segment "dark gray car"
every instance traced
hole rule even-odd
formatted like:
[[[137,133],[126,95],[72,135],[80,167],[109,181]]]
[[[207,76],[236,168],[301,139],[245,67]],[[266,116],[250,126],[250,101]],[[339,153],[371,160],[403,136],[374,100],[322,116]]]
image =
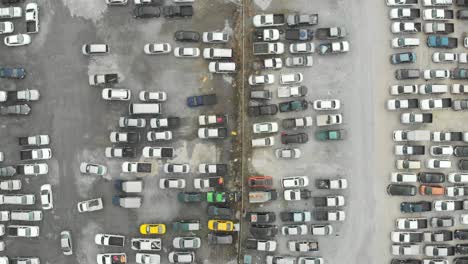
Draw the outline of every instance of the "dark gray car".
[[[389,195],[396,196],[412,196],[416,195],[417,191],[417,189],[415,186],[411,185],[389,184],[387,188],[387,192]]]

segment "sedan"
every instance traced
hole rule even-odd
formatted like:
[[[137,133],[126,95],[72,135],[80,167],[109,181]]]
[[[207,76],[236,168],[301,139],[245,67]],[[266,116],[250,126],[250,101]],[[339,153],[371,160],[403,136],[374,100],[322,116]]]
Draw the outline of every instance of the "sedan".
[[[283,178],[281,182],[283,188],[290,188],[307,187],[309,183],[309,180],[307,176],[299,176],[295,177],[289,177]]]
[[[445,146],[431,146],[430,149],[430,154],[433,156],[449,156],[453,154],[454,153],[454,149],[452,146],[448,145],[443,145]]]
[[[313,106],[315,110],[336,110],[340,109],[340,100],[336,99],[331,99],[329,100],[316,100],[313,102]]]
[[[171,164],[167,163],[165,164],[164,165],[164,172],[167,173],[188,173],[190,172],[190,168],[189,164]]]
[[[105,0],[106,4],[111,5],[126,5],[128,1],[129,0]]]
[[[161,178],[159,182],[159,187],[162,189],[181,189],[185,188],[186,184],[185,180],[184,179],[168,178]]]
[[[424,251],[427,257],[428,256],[432,257],[435,256],[453,256],[455,253],[455,249],[453,246],[443,245],[427,245],[426,247],[425,245]]]
[[[204,32],[202,36],[202,39],[204,43],[225,43],[229,41],[229,37],[227,33],[221,32]]]
[[[165,140],[171,140],[173,137],[172,131],[149,131],[147,134],[147,140],[150,142]]]
[[[281,143],[284,144],[300,143],[303,144],[308,142],[308,135],[305,133],[289,134],[283,133],[281,136]]]
[[[458,55],[454,53],[444,52],[434,52],[432,56],[432,61],[435,63],[446,63],[457,62],[458,60]]]
[[[162,91],[153,92],[145,91],[141,91],[139,94],[139,99],[142,101],[146,102],[150,101],[163,102],[167,100],[167,93]]]
[[[250,75],[248,81],[250,85],[261,85],[270,84],[274,83],[275,79],[273,74],[266,74],[264,75]]]
[[[193,249],[200,248],[201,244],[201,239],[197,237],[175,237],[173,240],[173,247],[177,249]]]
[[[413,52],[404,52],[402,53],[392,54],[390,58],[390,62],[395,65],[398,64],[410,63],[414,63],[416,60],[416,54]]]
[[[286,225],[281,228],[281,233],[284,235],[306,235],[307,233],[307,225]]]
[[[131,91],[128,89],[118,89],[110,88],[106,88],[102,90],[102,98],[105,100],[122,100],[126,101],[130,100],[131,96]]]
[[[426,161],[426,168],[433,169],[447,169],[451,168],[452,164],[450,160],[433,159],[429,159],[427,160]]]
[[[299,56],[295,57],[287,57],[285,62],[287,67],[309,67],[313,66],[313,57],[311,56]]]
[[[164,224],[141,224],[139,228],[140,234],[147,235],[156,234],[161,235],[166,233],[166,225]]]
[[[49,210],[53,208],[53,201],[52,188],[50,184],[45,184],[41,186],[40,190],[40,194],[41,202],[43,210]]]
[[[139,264],[159,264],[161,259],[160,255],[156,254],[141,253],[137,253],[136,256],[136,263]]]
[[[87,201],[82,201],[77,204],[78,212],[82,213],[85,212],[89,212],[101,210],[103,209],[103,205],[102,198],[95,198],[97,199],[85,200]]]
[[[166,54],[171,52],[172,48],[170,44],[168,43],[149,43],[144,45],[144,53],[149,55]]]
[[[314,43],[292,43],[294,44],[290,44],[289,49],[291,54],[306,53],[313,53],[315,49]]]
[[[174,55],[177,57],[185,57],[189,58],[198,57],[200,56],[200,50],[197,48],[188,48],[176,47],[174,50]]]
[[[199,42],[200,40],[200,35],[198,32],[192,31],[176,31],[174,35],[176,41],[187,42]]]
[[[170,263],[193,263],[195,260],[195,253],[193,252],[175,252],[173,251],[169,253],[168,258]]]
[[[120,117],[119,120],[119,127],[124,128],[144,128],[146,125],[146,120],[142,118],[134,118]]]
[[[14,31],[14,24],[12,22],[8,21],[4,22],[0,22],[0,34],[4,34],[11,33]]]
[[[423,76],[425,80],[438,79],[448,79],[450,76],[450,71],[448,70],[438,69],[434,69],[432,70],[424,70],[423,72]]]
[[[71,255],[73,254],[73,250],[71,234],[70,231],[62,231],[60,234],[60,244],[64,255]]]
[[[150,5],[138,5],[140,6],[136,6],[133,12],[135,12],[133,14],[135,18],[149,19],[150,18],[156,18],[160,17],[161,11],[159,7]]]
[[[416,85],[392,85],[390,88],[390,94],[393,95],[404,95],[417,94],[418,92],[418,86]]]
[[[389,195],[396,196],[415,196],[417,193],[417,189],[415,186],[411,185],[394,184],[390,184],[387,188],[387,192]]]
[[[453,183],[468,183],[468,174],[456,173],[450,173],[447,178],[448,182]]]
[[[107,170],[107,168],[103,165],[89,163],[83,162],[80,165],[80,172],[84,174],[94,174],[100,176],[102,176],[106,174]]]
[[[14,35],[11,35],[4,38],[4,44],[7,46],[22,46],[27,45],[31,43],[31,37],[27,34],[18,34]]]
[[[274,133],[278,131],[278,126],[277,122],[266,122],[262,123],[257,123],[253,124],[253,133],[257,134],[264,133]]]
[[[300,149],[296,148],[280,148],[275,150],[275,156],[279,159],[296,159],[301,157],[301,153]]]

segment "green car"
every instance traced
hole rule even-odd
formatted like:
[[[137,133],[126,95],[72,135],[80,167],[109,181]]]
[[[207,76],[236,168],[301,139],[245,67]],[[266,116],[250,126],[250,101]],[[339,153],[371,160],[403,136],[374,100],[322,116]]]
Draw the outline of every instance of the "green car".
[[[212,203],[222,203],[226,202],[226,193],[224,192],[208,192],[206,195],[207,202]]]
[[[336,129],[338,130],[327,130],[317,131],[315,135],[316,139],[319,141],[338,140],[343,140],[345,136],[345,131],[341,129]]]

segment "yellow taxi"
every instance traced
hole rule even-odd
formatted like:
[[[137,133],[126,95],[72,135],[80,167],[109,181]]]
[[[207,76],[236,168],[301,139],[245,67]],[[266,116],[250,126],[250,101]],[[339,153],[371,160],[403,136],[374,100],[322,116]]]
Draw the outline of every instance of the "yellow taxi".
[[[165,234],[166,232],[166,225],[164,224],[141,224],[140,227],[140,233],[145,235],[148,234]]]
[[[234,224],[232,221],[220,220],[209,220],[208,223],[208,227],[210,230],[217,231],[233,231],[234,229]]]

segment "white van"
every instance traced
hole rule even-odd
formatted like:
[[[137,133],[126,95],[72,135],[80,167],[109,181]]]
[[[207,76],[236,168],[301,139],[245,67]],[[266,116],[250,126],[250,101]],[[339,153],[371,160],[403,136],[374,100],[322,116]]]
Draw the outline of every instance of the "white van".
[[[236,70],[236,64],[233,62],[210,62],[208,66],[209,72],[214,73],[234,73]]]
[[[32,211],[26,210],[17,210],[15,211],[11,211],[10,215],[10,219],[13,221],[40,221],[43,219],[42,212],[43,211],[37,210],[30,210]]]
[[[280,84],[289,84],[300,83],[303,81],[303,77],[302,73],[290,73],[288,74],[281,74],[280,77]]]
[[[424,84],[419,86],[419,93],[422,94],[438,94],[447,93],[449,89],[448,90],[448,85],[438,84]]]
[[[205,48],[203,51],[203,57],[206,59],[217,59],[232,58],[232,49],[213,48]]]
[[[106,55],[108,52],[109,54],[109,49],[108,45],[104,44],[84,44],[82,47],[82,51],[83,55]]]
[[[129,104],[129,113],[130,115],[149,114],[160,114],[161,112],[161,104],[157,103],[131,103],[133,104]]]

